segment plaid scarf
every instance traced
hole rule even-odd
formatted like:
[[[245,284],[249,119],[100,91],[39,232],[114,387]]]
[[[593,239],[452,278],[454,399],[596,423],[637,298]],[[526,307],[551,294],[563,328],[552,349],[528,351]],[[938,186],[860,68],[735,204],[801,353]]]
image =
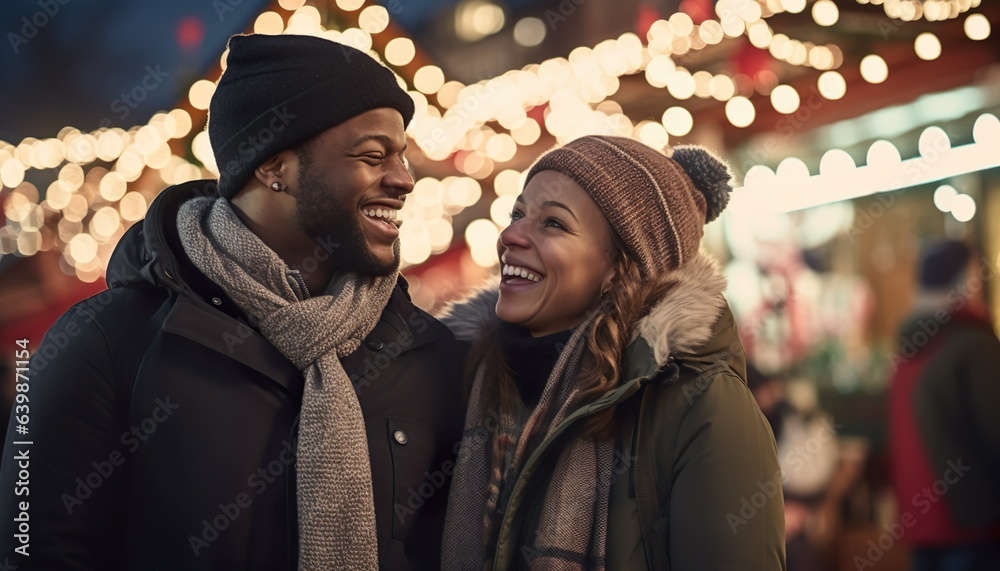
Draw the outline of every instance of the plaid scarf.
[[[550,374],[537,406],[518,415],[498,414],[490,387],[485,386],[487,374],[482,364],[477,371],[473,385],[462,444],[457,460],[446,517],[442,568],[447,571],[491,569],[500,526],[515,485],[527,459],[579,405],[578,375],[586,344],[585,339],[593,320],[592,316],[574,331]],[[533,570],[604,570],[614,441],[574,435],[568,438],[562,446],[542,502],[542,508],[533,540],[526,540],[520,551],[525,558],[524,566]],[[493,459],[498,455],[503,459],[498,463]]]

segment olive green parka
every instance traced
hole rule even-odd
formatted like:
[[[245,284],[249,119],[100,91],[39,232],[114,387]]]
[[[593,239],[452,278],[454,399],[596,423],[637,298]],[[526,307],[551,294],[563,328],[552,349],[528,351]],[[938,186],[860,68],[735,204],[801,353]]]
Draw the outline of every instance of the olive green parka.
[[[773,435],[745,382],[745,357],[732,314],[724,298],[725,280],[714,261],[702,253],[671,276],[677,282],[634,328],[635,339],[626,351],[622,383],[572,414],[531,453],[515,483],[503,516],[493,566],[495,570],[530,569],[534,541],[527,530],[536,530],[545,490],[558,455],[575,425],[597,411],[617,406],[617,439],[609,511],[606,569],[616,571],[747,571],[784,570],[784,517],[780,472]],[[488,289],[455,306],[442,319],[460,339],[473,342],[495,316],[496,289]]]

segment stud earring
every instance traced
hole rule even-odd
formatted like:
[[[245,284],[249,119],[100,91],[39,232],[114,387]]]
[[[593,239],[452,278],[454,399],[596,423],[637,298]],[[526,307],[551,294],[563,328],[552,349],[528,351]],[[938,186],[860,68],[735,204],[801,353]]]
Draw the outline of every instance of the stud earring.
[[[281,183],[276,181],[271,184],[271,188],[275,191],[279,191],[283,188],[282,187]]]

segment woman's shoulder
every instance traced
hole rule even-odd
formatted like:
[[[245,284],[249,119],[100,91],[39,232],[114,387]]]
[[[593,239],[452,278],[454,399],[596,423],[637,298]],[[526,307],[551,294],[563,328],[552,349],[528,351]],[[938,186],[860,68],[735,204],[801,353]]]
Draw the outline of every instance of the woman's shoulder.
[[[682,425],[690,429],[692,425],[719,424],[754,426],[764,422],[752,394],[734,366],[723,360],[704,366],[690,367],[680,362],[679,372],[674,379],[667,378],[652,382],[646,388],[647,393],[644,398],[648,401],[644,409],[651,418],[661,424],[668,422],[675,424],[678,431]]]
[[[734,396],[744,397],[751,402],[755,402],[749,388],[739,371],[746,366],[727,357],[723,357],[712,363],[703,363],[693,367],[681,366],[681,375],[677,382],[686,388],[691,406],[702,400],[718,404],[722,404]]]
[[[435,317],[446,326],[459,341],[467,344],[472,343],[479,339],[492,323],[497,321],[495,309],[499,295],[498,284],[489,282],[462,298],[448,305]]]

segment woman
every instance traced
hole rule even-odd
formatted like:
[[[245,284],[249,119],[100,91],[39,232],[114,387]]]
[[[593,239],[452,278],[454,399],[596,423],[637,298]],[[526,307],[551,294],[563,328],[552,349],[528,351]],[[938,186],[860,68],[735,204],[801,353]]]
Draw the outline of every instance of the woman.
[[[498,244],[503,276],[498,290],[485,291],[452,308],[445,320],[461,339],[474,342],[472,384],[465,433],[450,494],[443,550],[444,569],[740,570],[784,569],[783,509],[774,439],[745,382],[745,359],[732,316],[722,295],[726,283],[714,262],[698,251],[704,224],[718,216],[728,202],[730,172],[723,163],[700,147],[677,148],[671,159],[631,139],[597,136],[578,139],[543,156],[532,168]]]

